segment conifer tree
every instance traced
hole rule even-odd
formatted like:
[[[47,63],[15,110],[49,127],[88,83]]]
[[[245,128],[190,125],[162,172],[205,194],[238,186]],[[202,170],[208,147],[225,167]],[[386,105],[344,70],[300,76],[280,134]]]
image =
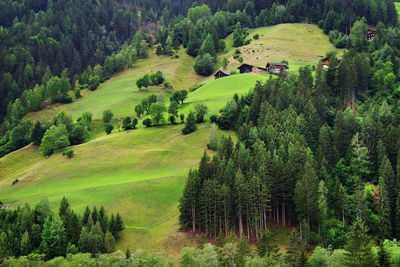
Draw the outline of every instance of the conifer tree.
[[[346,249],[349,253],[347,257],[347,265],[351,267],[368,266],[374,266],[374,262],[371,242],[369,237],[367,233],[367,229],[362,220],[358,216],[352,226],[349,235],[349,240],[346,246]]]
[[[188,116],[185,122],[185,126],[182,130],[182,133],[185,134],[189,134],[197,130],[195,114],[191,111]]]

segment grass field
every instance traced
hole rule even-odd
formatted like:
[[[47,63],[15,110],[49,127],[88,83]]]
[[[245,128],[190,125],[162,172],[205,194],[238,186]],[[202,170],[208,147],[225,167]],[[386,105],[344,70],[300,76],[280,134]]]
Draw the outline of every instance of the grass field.
[[[400,18],[400,2],[394,2],[397,12]]]
[[[207,105],[209,111],[208,116],[215,114],[217,114],[220,108],[223,107],[227,100],[231,99],[235,93],[241,95],[247,93],[251,89],[253,89],[257,81],[264,81],[272,76],[268,74],[242,74],[240,75],[234,75],[214,80],[208,83],[201,87],[197,90],[189,94],[189,96],[182,108],[181,111],[187,114],[189,110],[194,109],[195,104],[202,103]]]
[[[279,24],[281,25],[259,28],[250,30],[249,38],[253,38],[256,33],[260,36],[258,40],[254,40],[248,45],[239,48],[244,61],[258,66],[265,67],[267,62],[280,62],[285,59],[289,61],[289,71],[295,71],[301,66],[309,64],[316,65],[321,58],[325,56],[326,52],[337,49],[329,41],[328,36],[324,34],[322,30],[317,25],[299,24]],[[230,63],[228,69],[232,69],[237,67],[241,64],[231,56],[236,49],[231,48],[225,56],[229,59]],[[227,43],[230,48],[233,36],[231,34],[227,39]]]
[[[184,137],[181,133],[182,125],[140,129],[129,132],[117,132],[107,136],[102,136],[85,144],[73,147],[76,156],[69,160],[62,156],[60,151],[47,159],[42,158],[38,150],[29,146],[0,159],[0,195],[3,202],[13,206],[27,202],[34,204],[44,196],[48,197],[53,207],[57,207],[62,197],[66,196],[70,201],[74,209],[81,211],[87,205],[105,206],[109,212],[120,212],[126,223],[126,230],[121,241],[117,244],[124,249],[128,246],[132,248],[159,249],[170,235],[176,234],[178,227],[177,217],[178,213],[177,203],[182,191],[189,168],[197,165],[206,146],[208,139],[209,124],[199,125],[199,131]],[[21,181],[15,186],[11,186],[11,182],[17,178]]]
[[[120,132],[116,130],[110,135],[104,135],[101,119],[104,110],[111,109],[116,118],[134,115],[134,106],[150,94],[165,93],[167,98],[171,92],[164,92],[160,87],[153,87],[145,92],[138,92],[136,85],[137,78],[145,74],[161,70],[173,85],[175,90],[190,88],[193,84],[204,83],[202,87],[190,93],[184,104],[180,108],[180,112],[187,113],[198,103],[205,103],[209,109],[209,115],[216,114],[235,93],[242,94],[248,92],[258,80],[265,81],[271,75],[263,74],[251,74],[235,75],[216,80],[211,77],[201,77],[194,73],[193,66],[194,60],[181,49],[178,58],[162,57],[158,58],[153,51],[147,59],[138,61],[134,68],[123,71],[104,83],[95,92],[87,92],[82,99],[67,105],[56,105],[41,111],[28,114],[27,118],[35,120],[50,120],[61,110],[68,112],[76,119],[83,111],[93,112],[94,120],[90,142],[72,148],[77,156],[69,161],[58,152],[47,159],[42,158],[38,149],[31,146],[26,147],[0,159],[0,200],[7,204],[18,205],[27,202],[34,204],[44,196],[48,197],[53,207],[57,207],[62,197],[66,196],[76,210],[80,211],[87,205],[103,205],[111,212],[120,212],[125,220],[126,229],[117,247],[124,250],[128,246],[133,249],[142,248],[154,251],[164,249],[171,253],[177,252],[187,240],[184,234],[178,232],[178,210],[177,206],[189,169],[197,165],[208,141],[208,124],[200,125],[198,131],[187,136],[181,136],[182,125],[141,128],[128,132]],[[269,61],[289,60],[290,71],[294,70],[305,64],[315,64],[326,52],[335,49],[317,26],[301,24],[286,24],[250,30],[250,38],[257,32],[261,38],[240,49],[246,63],[264,66]],[[230,58],[229,70],[238,67],[240,63],[233,59],[232,36],[227,37],[227,52],[220,55],[219,59],[226,57]],[[17,178],[21,181],[15,186],[11,186],[11,182]]]

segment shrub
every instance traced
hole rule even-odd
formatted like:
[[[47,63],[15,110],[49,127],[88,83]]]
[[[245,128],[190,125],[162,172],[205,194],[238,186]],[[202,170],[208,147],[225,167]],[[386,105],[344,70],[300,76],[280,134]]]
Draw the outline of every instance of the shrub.
[[[214,70],[214,60],[212,56],[209,54],[207,53],[203,55],[197,57],[195,63],[194,68],[196,72],[197,73],[203,76],[208,76],[212,74]]]
[[[72,150],[66,150],[68,151],[64,151],[62,155],[64,156],[68,156],[66,157],[70,159],[74,156],[74,151]]]
[[[173,87],[171,83],[167,81],[165,81],[163,85],[164,89],[167,90],[173,89]]]
[[[63,123],[59,125],[50,127],[45,133],[42,140],[40,148],[41,151],[43,156],[49,156],[54,153],[55,150],[69,146],[70,142],[69,144],[68,133],[66,127]]]
[[[96,90],[100,84],[100,77],[96,75],[94,76],[93,76],[89,79],[88,83],[89,85],[89,89],[92,91]]]
[[[197,130],[195,115],[192,111],[189,114],[185,123],[185,127],[182,129],[182,133],[185,134],[189,134]]]
[[[126,130],[132,129],[131,119],[128,115],[127,117],[125,117],[122,123],[122,127],[125,131]]]
[[[82,91],[78,88],[76,88],[74,92],[75,98],[78,99],[82,97],[81,92]]]
[[[110,134],[112,131],[114,127],[112,123],[106,123],[104,127],[105,127],[105,132],[108,134]]]
[[[193,86],[189,88],[189,92],[193,92],[200,88],[200,87],[204,85],[202,84],[197,84],[193,85]]]
[[[150,80],[152,85],[158,85],[162,84],[165,80],[164,76],[163,78],[163,73],[161,71],[157,71],[157,72],[150,75]]]
[[[217,121],[217,116],[215,115],[211,115],[210,118],[211,123],[216,123]]]
[[[258,40],[259,38],[259,34],[254,34],[253,37],[254,40]]]
[[[152,122],[150,118],[147,118],[143,120],[142,124],[147,127],[150,127],[152,124]]]
[[[214,124],[212,124],[210,129],[209,132],[209,139],[208,148],[215,151],[216,150],[217,150],[219,145],[220,139],[219,134],[217,128],[218,127]]]
[[[171,115],[169,118],[169,120],[172,125],[175,124],[175,116]]]
[[[180,114],[181,123],[185,123],[184,122],[185,115],[184,114]]]
[[[72,145],[76,145],[84,143],[89,137],[89,133],[87,128],[79,124],[75,126],[74,127],[70,134],[69,138],[70,142]]]
[[[138,123],[138,119],[137,118],[133,118],[132,120],[131,127],[132,125],[132,129],[136,129],[136,127]]]
[[[197,123],[201,123],[204,122],[204,117],[208,112],[208,107],[206,105],[202,104],[198,104],[195,106],[196,118]]]

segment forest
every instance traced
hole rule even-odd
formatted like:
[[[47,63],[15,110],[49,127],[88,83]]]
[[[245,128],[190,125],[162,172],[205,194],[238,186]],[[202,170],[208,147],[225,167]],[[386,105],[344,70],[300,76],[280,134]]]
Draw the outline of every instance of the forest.
[[[301,67],[298,72],[270,77],[266,82],[259,82],[245,95],[234,95],[218,113],[209,118],[219,129],[233,131],[238,139],[222,136],[213,127],[208,146],[197,168],[190,170],[179,204],[179,222],[182,230],[199,236],[197,249],[186,245],[182,250],[179,259],[181,266],[327,266],[331,264],[335,266],[399,266],[400,210],[400,32],[394,3],[390,0],[345,1],[341,0],[309,1],[296,0],[268,1],[257,0],[151,1],[10,0],[0,2],[0,157],[31,143],[38,145],[43,156],[48,157],[57,149],[87,142],[93,114],[85,112],[75,122],[69,114],[61,112],[47,124],[23,119],[26,114],[59,103],[70,103],[80,98],[83,90],[95,91],[102,82],[148,56],[150,49],[154,47],[157,55],[177,56],[177,50],[182,49],[195,60],[193,67],[197,75],[210,76],[218,64],[217,55],[226,48],[225,38],[232,33],[234,48],[249,44],[248,29],[291,22],[317,24],[337,48],[346,48],[343,56],[331,51],[329,65],[324,69],[322,65]],[[91,266],[118,264],[122,266],[165,266],[169,260],[143,251],[114,252],[124,226],[120,213],[108,215],[104,208],[87,207],[81,216],[73,211],[65,197],[55,213],[47,200],[41,200],[34,208],[29,205],[10,210],[0,209],[0,259],[5,266],[48,264],[52,266],[85,264]],[[158,126],[167,108],[157,102],[157,96],[151,95],[133,108],[138,118],[145,114],[152,116],[142,122],[146,127]],[[196,131],[196,123],[202,123],[208,111],[206,106],[198,104],[185,120],[184,114],[179,114],[180,122],[186,124],[181,133],[188,134]],[[173,93],[168,111],[172,125],[178,117],[178,105],[182,106],[188,94],[185,89]],[[171,89],[159,71],[136,80],[139,90],[155,83]],[[288,247],[281,250],[270,224],[292,229]],[[111,109],[103,112],[104,128],[108,135],[113,130]],[[126,117],[123,123],[123,130],[135,129],[139,120]],[[370,26],[377,30],[373,40],[365,39]],[[70,158],[73,153],[64,154]]]

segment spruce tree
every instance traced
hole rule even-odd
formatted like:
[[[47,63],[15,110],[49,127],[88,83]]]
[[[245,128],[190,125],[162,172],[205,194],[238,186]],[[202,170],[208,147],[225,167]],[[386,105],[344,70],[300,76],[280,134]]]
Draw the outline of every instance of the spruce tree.
[[[197,130],[195,114],[191,111],[188,116],[185,122],[185,126],[182,130],[182,133],[185,134],[189,134]]]
[[[373,257],[374,253],[373,254],[370,238],[367,233],[367,229],[362,220],[358,217],[357,217],[350,229],[348,242],[346,246],[346,250],[350,253],[347,256],[347,264],[349,267],[370,266],[374,266],[374,261]]]

